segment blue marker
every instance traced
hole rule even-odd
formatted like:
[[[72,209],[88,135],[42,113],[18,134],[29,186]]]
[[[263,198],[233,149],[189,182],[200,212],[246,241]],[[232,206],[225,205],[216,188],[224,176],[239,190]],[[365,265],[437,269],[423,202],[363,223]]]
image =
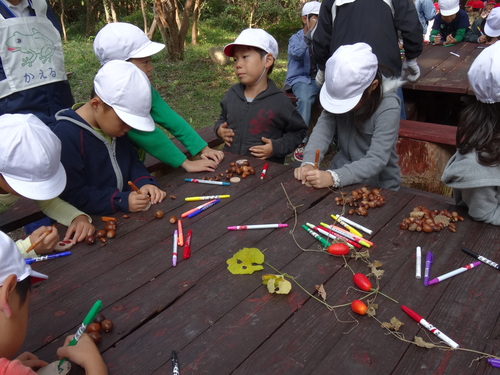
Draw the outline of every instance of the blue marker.
[[[433,255],[430,250],[429,252],[428,250],[426,257],[425,267],[424,276],[424,286],[428,286],[429,284],[430,271],[431,265],[433,261]]]
[[[33,258],[29,258],[25,259],[26,264],[30,264],[36,262],[48,260],[52,259],[69,255],[71,255],[71,251],[67,251],[65,252],[64,252],[53,254],[46,255]]]
[[[217,199],[213,201],[195,211],[191,213],[186,217],[191,218],[197,215],[210,207],[211,207],[217,203],[220,202],[221,199]]]

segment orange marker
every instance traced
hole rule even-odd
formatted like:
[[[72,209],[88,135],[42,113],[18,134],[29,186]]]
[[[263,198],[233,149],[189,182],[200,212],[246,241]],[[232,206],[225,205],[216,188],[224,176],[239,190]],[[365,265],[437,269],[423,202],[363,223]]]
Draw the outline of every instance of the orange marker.
[[[128,181],[128,185],[138,194],[141,194],[141,192],[137,187],[132,181]]]
[[[182,223],[180,219],[179,219],[177,223],[178,223],[178,237],[177,242],[178,246],[183,246],[184,244],[183,232]]]
[[[320,149],[317,149],[316,152],[315,156],[314,169],[318,169],[320,156]]]

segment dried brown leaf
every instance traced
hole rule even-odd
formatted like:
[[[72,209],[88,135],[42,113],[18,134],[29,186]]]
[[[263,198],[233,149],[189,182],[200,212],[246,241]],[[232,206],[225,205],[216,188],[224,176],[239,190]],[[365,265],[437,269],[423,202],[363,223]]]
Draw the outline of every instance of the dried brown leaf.
[[[384,273],[386,271],[378,269],[383,265],[380,261],[375,260],[374,262],[368,264],[368,267],[371,269],[371,273],[368,275],[373,275],[376,279],[380,279]]]
[[[381,324],[382,328],[385,328],[394,331],[399,331],[400,329],[404,324],[395,317],[391,318],[390,322],[384,322]]]
[[[324,288],[323,284],[319,285],[315,285],[315,287],[318,293],[323,300],[324,301],[326,301],[326,292]]]
[[[368,259],[370,257],[369,250],[364,250],[366,251],[355,251],[353,252],[353,256],[355,260],[360,259]]]
[[[424,341],[421,337],[417,336],[415,336],[414,341],[415,344],[420,347],[431,349],[436,347],[436,345],[435,344]]]

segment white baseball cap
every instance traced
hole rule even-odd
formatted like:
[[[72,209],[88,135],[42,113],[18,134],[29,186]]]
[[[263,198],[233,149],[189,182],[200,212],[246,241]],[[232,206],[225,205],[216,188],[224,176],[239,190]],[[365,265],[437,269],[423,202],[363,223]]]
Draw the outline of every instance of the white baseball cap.
[[[471,87],[479,101],[485,103],[493,103],[500,102],[500,43],[497,42],[483,50],[476,58],[472,64],[468,72],[468,77]]]
[[[103,65],[94,78],[94,88],[96,93],[102,101],[112,107],[121,120],[131,127],[143,131],[150,132],[155,129],[155,124],[150,114],[152,99],[150,82],[145,73],[143,72],[133,64],[129,62],[118,60],[112,60]]]
[[[366,88],[368,88],[375,78],[378,68],[378,61],[376,56],[369,45],[365,43],[357,43],[352,45],[346,45],[340,46],[328,60],[325,69],[325,82],[320,91],[320,102],[324,109],[332,113],[340,114],[348,112],[358,104]]]
[[[457,13],[460,9],[460,7],[459,0],[438,0],[439,7],[441,15],[444,16],[450,16]]]
[[[492,9],[486,19],[484,30],[486,35],[490,37],[499,37],[500,35],[500,8],[496,8]]]
[[[312,14],[319,15],[320,7],[321,7],[321,3],[317,1],[312,1],[305,3],[302,9],[302,16],[306,16],[310,14]]]
[[[0,286],[2,286],[8,276],[12,274],[16,276],[18,282],[22,281],[29,276],[32,276],[31,282],[33,283],[47,279],[48,276],[33,270],[30,265],[26,264],[26,263],[13,240],[6,234],[0,231]]]
[[[61,155],[61,143],[58,137],[37,117],[32,114],[5,114],[0,117],[0,172],[11,188],[21,195],[30,199],[41,200],[47,200],[59,196],[66,186],[66,174],[63,166],[60,161]]]
[[[130,23],[117,22],[108,24],[101,29],[97,34],[94,40],[94,52],[101,63],[104,64],[112,60],[127,60],[131,58],[141,58],[151,56],[159,52],[165,48],[164,44],[151,41],[141,29]]]
[[[227,44],[224,48],[224,53],[231,58],[234,54],[234,46],[240,45],[245,46],[255,47],[259,48],[272,55],[276,60],[278,56],[278,44],[274,37],[262,29],[254,28],[249,28],[242,31],[233,43]]]

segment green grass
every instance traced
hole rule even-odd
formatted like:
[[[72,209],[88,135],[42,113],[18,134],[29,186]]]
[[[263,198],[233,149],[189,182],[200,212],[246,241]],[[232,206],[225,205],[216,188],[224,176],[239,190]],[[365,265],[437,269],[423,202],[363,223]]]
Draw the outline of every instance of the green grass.
[[[172,109],[178,113],[196,129],[213,124],[220,114],[220,101],[229,87],[237,82],[231,64],[224,66],[217,65],[210,59],[209,52],[210,47],[221,47],[235,39],[238,33],[230,33],[226,31],[212,28],[208,28],[201,25],[198,40],[199,45],[186,45],[185,60],[177,62],[167,61],[165,52],[156,55],[152,58],[154,69],[152,83]],[[93,79],[100,65],[93,52],[92,40],[83,39],[66,42],[64,47],[66,70],[72,73],[69,79],[76,102],[87,101],[91,92]],[[288,39],[283,36],[278,38],[280,53],[270,78],[274,80],[278,87],[282,87],[286,76],[287,60],[287,45]]]

